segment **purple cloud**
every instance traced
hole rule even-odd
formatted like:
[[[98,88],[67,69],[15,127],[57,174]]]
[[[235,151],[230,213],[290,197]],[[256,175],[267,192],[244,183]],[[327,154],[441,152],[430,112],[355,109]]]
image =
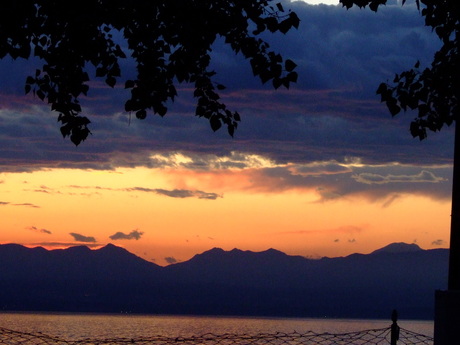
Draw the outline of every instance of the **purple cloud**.
[[[109,237],[110,239],[115,240],[130,240],[134,239],[135,240],[139,240],[144,233],[145,232],[137,231],[139,230],[134,230],[127,234],[126,234],[122,232],[117,232]]]
[[[29,226],[31,227],[27,227],[26,229],[31,231],[47,234],[51,234],[53,233],[49,230],[41,228],[43,229],[41,229],[34,226]]]
[[[178,260],[173,257],[165,257],[164,260],[169,264],[174,264],[178,262]]]
[[[80,242],[91,243],[95,243],[96,241],[96,239],[95,238],[91,236],[87,236],[71,232],[73,233],[69,233],[74,239],[75,241]]]

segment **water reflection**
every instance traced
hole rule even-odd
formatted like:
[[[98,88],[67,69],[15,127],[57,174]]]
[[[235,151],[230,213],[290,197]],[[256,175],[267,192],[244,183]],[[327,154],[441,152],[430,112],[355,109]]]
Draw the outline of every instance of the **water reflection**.
[[[221,334],[227,333],[244,334],[250,334],[284,332],[289,333],[295,331],[302,333],[310,330],[319,333],[342,333],[387,327],[391,324],[391,320],[352,320],[318,319],[254,318],[206,317],[180,316],[121,315],[81,314],[56,314],[2,313],[0,317],[0,327],[32,333],[39,332],[69,340],[73,340],[89,338],[128,338],[147,337],[159,335],[171,337],[201,335],[206,333]],[[429,336],[433,336],[433,321],[416,321],[400,320],[400,326],[411,331]]]

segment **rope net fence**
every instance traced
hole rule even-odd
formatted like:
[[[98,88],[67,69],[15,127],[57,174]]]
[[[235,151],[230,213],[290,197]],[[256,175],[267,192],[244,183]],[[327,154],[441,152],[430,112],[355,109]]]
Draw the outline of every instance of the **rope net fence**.
[[[130,338],[106,338],[96,339],[90,338],[79,340],[67,340],[40,333],[27,333],[0,328],[0,345],[131,345],[245,345],[368,345],[380,345],[391,344],[391,327],[360,331],[337,334],[327,333],[317,333],[310,331],[303,333],[294,332],[290,333],[263,333],[254,335],[244,334],[205,334],[200,336],[180,337],[167,337],[161,336]],[[433,338],[401,328],[396,345],[433,345]]]

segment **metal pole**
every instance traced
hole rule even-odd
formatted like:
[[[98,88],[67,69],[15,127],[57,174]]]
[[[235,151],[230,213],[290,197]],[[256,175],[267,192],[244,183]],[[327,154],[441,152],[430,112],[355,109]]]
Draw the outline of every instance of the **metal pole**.
[[[453,169],[452,192],[451,228],[450,239],[449,264],[448,286],[448,290],[460,290],[460,123],[455,122],[455,133],[454,156]]]
[[[397,342],[399,339],[400,328],[397,323],[398,314],[396,310],[393,310],[391,318],[392,319],[391,332],[391,345],[397,345]]]

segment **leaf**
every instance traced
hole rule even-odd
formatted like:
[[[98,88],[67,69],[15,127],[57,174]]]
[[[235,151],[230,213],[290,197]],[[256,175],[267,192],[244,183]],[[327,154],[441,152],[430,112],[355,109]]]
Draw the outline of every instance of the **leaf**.
[[[345,8],[350,9],[353,5],[353,0],[338,0],[342,3],[343,7],[347,7]]]
[[[283,82],[282,79],[278,78],[274,78],[272,82],[274,88],[277,89],[281,86]]]
[[[386,83],[381,83],[378,88],[376,92],[376,94],[378,94],[382,95],[386,92],[388,88]]]
[[[84,84],[82,85],[81,86],[81,91],[86,97],[87,95],[87,93],[89,89],[89,86],[85,84]]]
[[[135,82],[132,80],[127,80],[125,83],[125,89],[133,88],[135,86]]]
[[[276,18],[272,17],[269,17],[265,19],[265,23],[269,31],[273,33],[274,31],[275,33],[278,29],[278,22]]]
[[[166,116],[167,111],[167,107],[166,107],[162,105],[158,106],[160,107],[157,107],[156,111],[159,115],[163,117],[165,114]]]
[[[60,130],[63,137],[65,138],[65,137],[70,135],[71,131],[70,125],[68,124],[65,125],[60,127]]]
[[[299,18],[295,12],[290,12],[289,15],[290,20],[291,18],[292,26],[297,29],[298,29],[300,23],[300,19]]]
[[[284,12],[284,9],[281,3],[277,3],[276,5],[279,11]]]
[[[224,90],[227,88],[224,86],[225,85],[219,84],[216,86],[218,90]]]
[[[133,100],[130,99],[125,102],[125,111],[130,112],[130,111],[134,111],[135,109],[134,104],[135,104]]]
[[[115,86],[116,82],[116,78],[111,76],[109,77],[107,77],[106,80],[106,84],[113,88]]]
[[[235,127],[232,125],[228,125],[227,129],[230,136],[233,137],[234,137],[234,135]]]
[[[279,24],[279,31],[284,34],[285,34],[290,30],[293,25],[292,24],[292,20],[289,18],[288,18],[284,20]]]
[[[146,110],[140,110],[136,112],[136,118],[143,120],[144,119],[147,117],[147,113]]]
[[[292,60],[288,59],[285,62],[285,68],[287,72],[291,72],[297,67],[297,63],[296,65]]]
[[[43,91],[42,90],[38,90],[36,93],[37,96],[43,101],[45,97],[45,95]]]
[[[387,102],[387,106],[392,116],[394,116],[398,114],[401,110],[401,108],[396,104],[392,102]]]
[[[210,119],[210,123],[211,127],[214,132],[221,128],[222,124],[220,119],[219,116],[215,115],[212,115]]]
[[[372,11],[377,12],[379,4],[380,3],[375,2],[371,2],[369,5],[369,7]]]
[[[107,69],[105,68],[100,67],[96,69],[96,77],[104,77],[107,73]]]
[[[298,79],[298,73],[296,72],[292,72],[287,75],[287,79],[291,82],[296,83]]]
[[[89,133],[89,130],[85,128],[83,129],[73,129],[72,133],[70,136],[71,141],[77,146],[83,141],[86,139]]]

